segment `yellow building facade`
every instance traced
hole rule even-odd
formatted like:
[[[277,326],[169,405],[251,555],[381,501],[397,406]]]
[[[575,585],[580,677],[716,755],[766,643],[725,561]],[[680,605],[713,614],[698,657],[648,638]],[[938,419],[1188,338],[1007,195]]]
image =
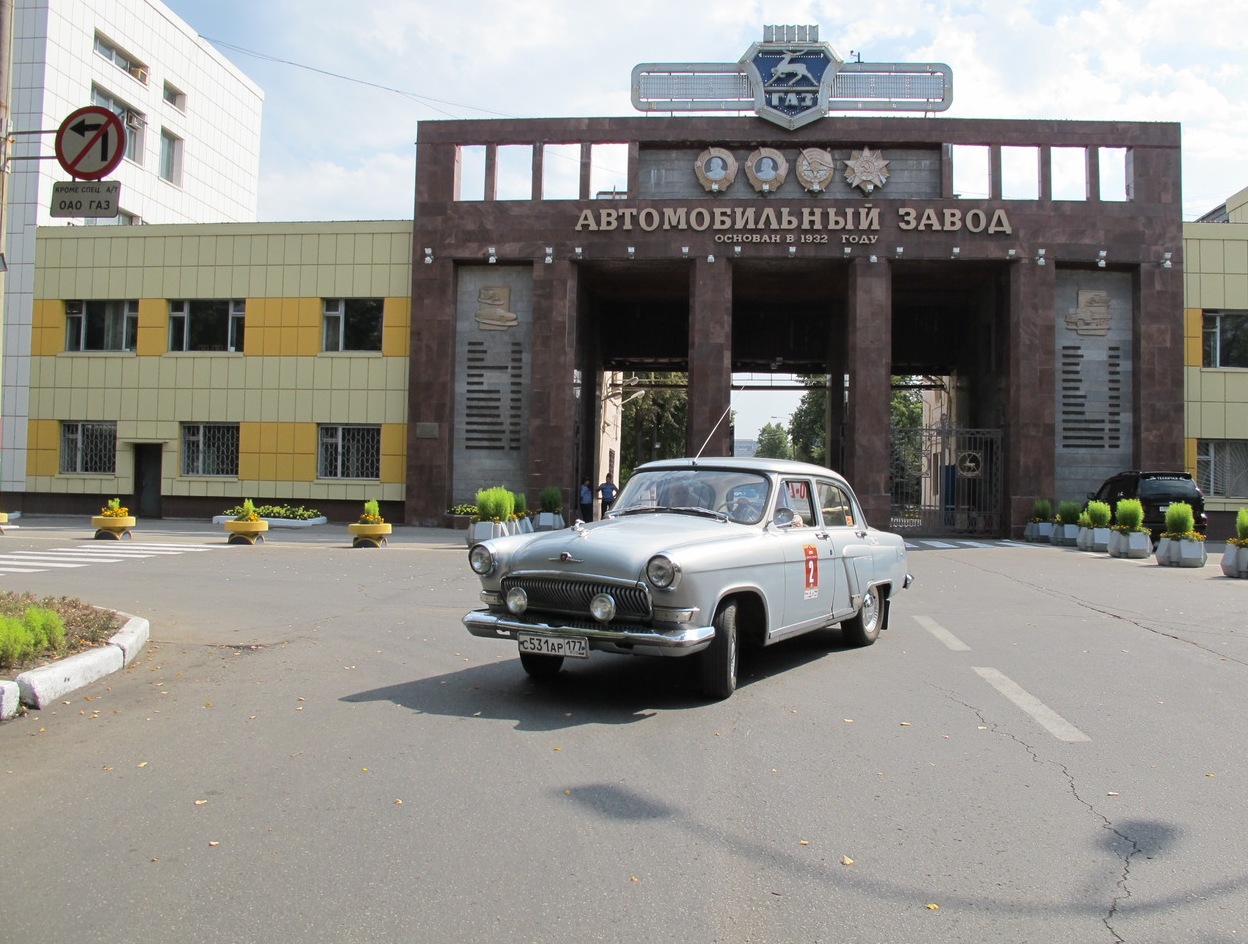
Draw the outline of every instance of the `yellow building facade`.
[[[1219,221],[1184,224],[1185,310],[1185,462],[1205,493],[1211,536],[1234,536],[1234,512],[1248,504],[1248,188],[1229,198],[1224,206],[1208,216]]]
[[[4,456],[6,493],[23,492],[27,507],[78,512],[107,495],[129,496],[140,515],[210,515],[249,497],[262,502],[300,504],[348,518],[368,498],[393,506],[404,501],[411,304],[411,223],[397,222],[241,224],[39,229],[29,351],[5,351],[6,396],[16,396],[9,378],[25,376],[24,446]]]

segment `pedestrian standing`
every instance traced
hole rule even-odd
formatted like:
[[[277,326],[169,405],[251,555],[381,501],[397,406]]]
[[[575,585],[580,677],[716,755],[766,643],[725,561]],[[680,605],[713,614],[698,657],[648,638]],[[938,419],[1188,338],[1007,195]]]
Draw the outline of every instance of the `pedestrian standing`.
[[[619,491],[616,485],[614,484],[612,475],[608,473],[603,483],[598,486],[597,491],[600,497],[601,511],[601,517],[605,518],[608,511],[614,503]]]
[[[584,521],[593,521],[593,491],[591,485],[591,481],[589,477],[585,477],[580,485],[579,494],[580,518]]]

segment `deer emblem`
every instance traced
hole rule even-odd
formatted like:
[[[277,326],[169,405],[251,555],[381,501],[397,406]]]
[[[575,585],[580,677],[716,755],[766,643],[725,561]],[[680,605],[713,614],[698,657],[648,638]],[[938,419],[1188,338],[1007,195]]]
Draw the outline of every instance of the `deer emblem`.
[[[813,86],[818,84],[813,77],[804,63],[793,61],[795,57],[802,54],[803,50],[784,50],[782,59],[772,70],[769,84],[779,84],[779,80],[785,76],[790,76],[789,80],[786,85],[791,86],[800,79],[807,79]]]

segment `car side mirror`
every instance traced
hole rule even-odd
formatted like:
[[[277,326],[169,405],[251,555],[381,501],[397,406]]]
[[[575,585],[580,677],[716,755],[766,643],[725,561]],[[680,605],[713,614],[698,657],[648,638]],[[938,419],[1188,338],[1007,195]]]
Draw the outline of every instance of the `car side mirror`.
[[[779,527],[786,527],[792,525],[795,517],[793,510],[787,507],[777,508],[773,517],[773,522]]]

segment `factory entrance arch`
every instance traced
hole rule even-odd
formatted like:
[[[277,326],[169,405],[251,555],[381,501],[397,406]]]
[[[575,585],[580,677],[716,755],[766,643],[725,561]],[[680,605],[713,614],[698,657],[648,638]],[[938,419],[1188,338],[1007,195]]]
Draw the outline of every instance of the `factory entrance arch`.
[[[887,322],[888,346],[868,352],[869,370],[886,372],[893,380],[883,389],[909,409],[893,408],[888,429],[867,430],[862,434],[885,439],[890,520],[873,523],[915,535],[998,534],[1004,525],[1002,478],[1002,425],[1005,414],[1008,271],[1004,263],[879,262],[888,272],[890,306],[859,316]],[[752,260],[736,258],[718,262],[731,270],[721,318],[731,370],[720,377],[786,375],[821,378],[826,402],[822,444],[828,465],[846,468],[849,402],[856,392],[847,384],[850,319],[850,264],[841,260]],[[583,265],[579,274],[581,334],[586,364],[606,392],[597,402],[584,402],[578,429],[594,432],[580,441],[578,463],[590,476],[602,451],[597,438],[604,433],[603,411],[612,396],[627,400],[646,384],[602,385],[603,375],[666,372],[688,375],[697,339],[691,336],[691,298],[698,289],[688,262],[649,263],[630,261]],[[703,445],[687,437],[686,448],[692,454]],[[649,434],[624,428],[621,439]],[[736,430],[737,438],[751,438],[757,430]]]

